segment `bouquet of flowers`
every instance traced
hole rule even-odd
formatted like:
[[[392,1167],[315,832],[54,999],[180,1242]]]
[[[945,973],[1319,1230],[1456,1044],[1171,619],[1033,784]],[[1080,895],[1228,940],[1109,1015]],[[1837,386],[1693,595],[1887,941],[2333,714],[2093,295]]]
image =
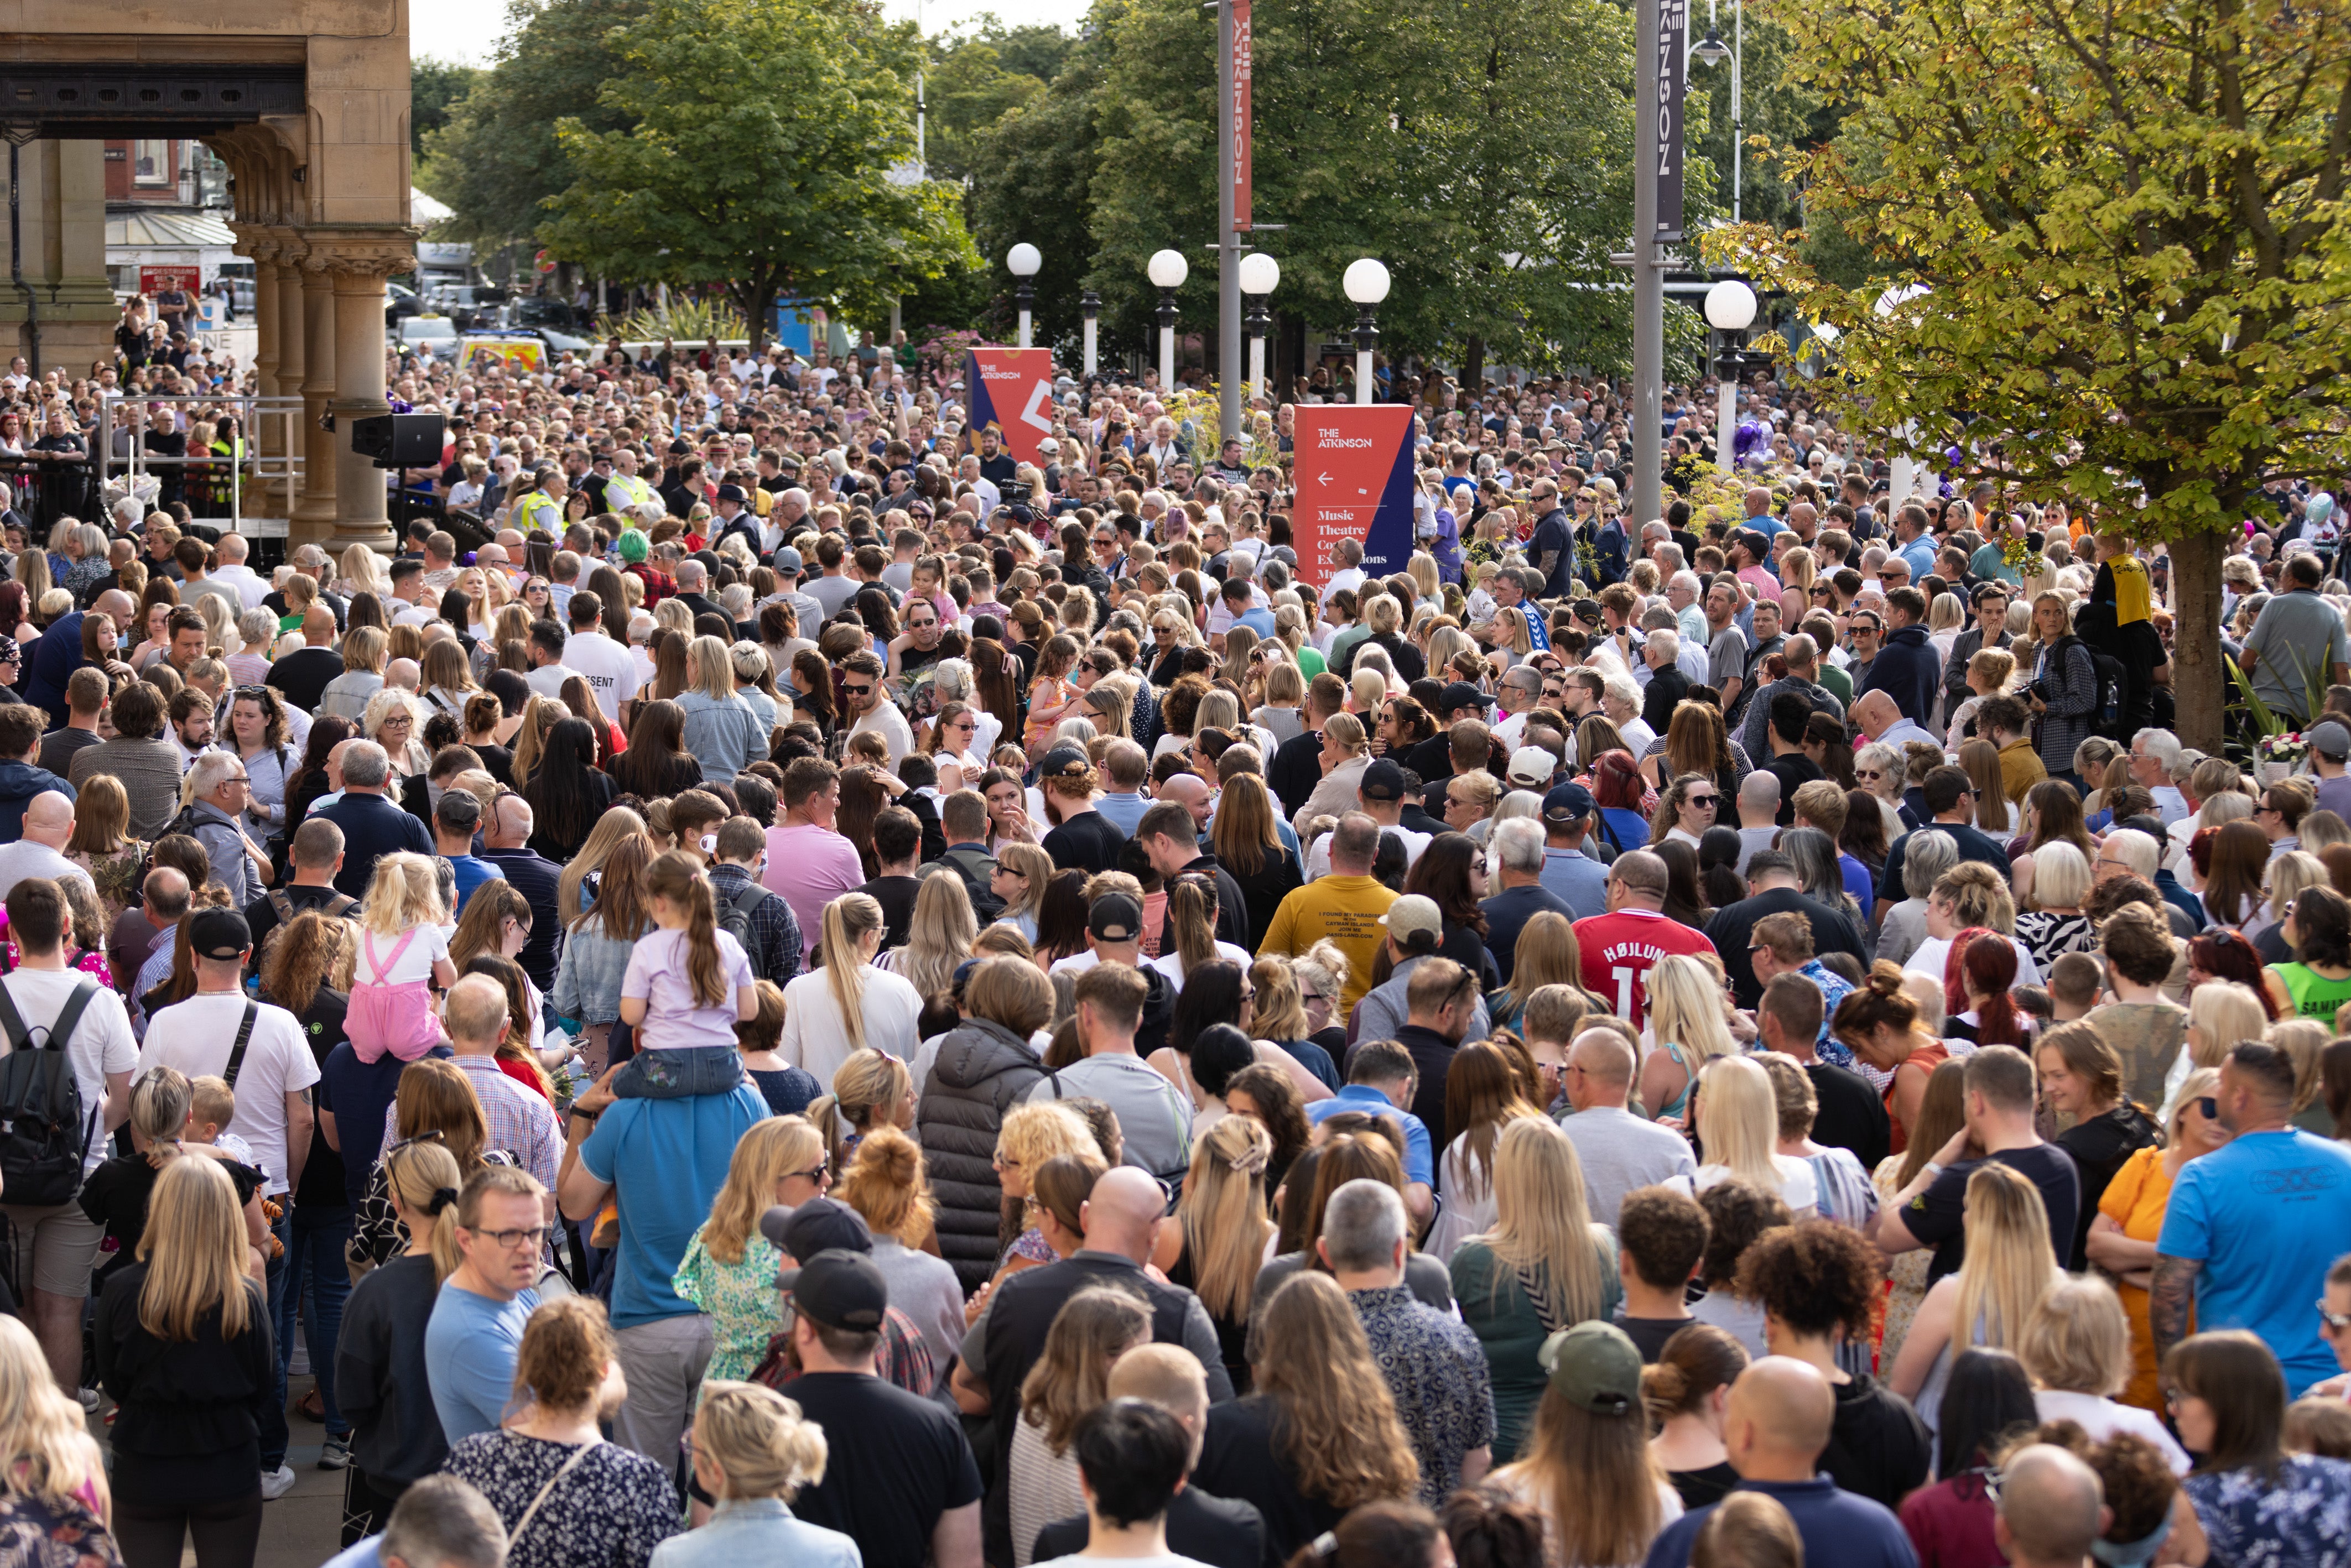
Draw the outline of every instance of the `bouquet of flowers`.
[[[2258,741],[2258,756],[2261,762],[2283,764],[2289,769],[2300,768],[2307,759],[2310,745],[2302,732],[2289,732],[2264,736]]]

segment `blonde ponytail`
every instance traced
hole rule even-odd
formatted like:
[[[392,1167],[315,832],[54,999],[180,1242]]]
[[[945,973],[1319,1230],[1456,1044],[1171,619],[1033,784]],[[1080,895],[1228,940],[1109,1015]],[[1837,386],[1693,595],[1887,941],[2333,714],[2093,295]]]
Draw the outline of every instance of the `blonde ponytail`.
[[[821,941],[825,970],[831,993],[841,1015],[843,1028],[852,1052],[867,1049],[862,1001],[866,981],[858,951],[864,936],[883,928],[883,915],[878,901],[867,894],[853,893],[841,895],[827,904],[823,913]]]
[[[1195,874],[1178,877],[1169,894],[1168,909],[1174,930],[1179,960],[1186,976],[1197,966],[1216,960],[1217,955],[1214,927],[1216,909],[1213,883]]]

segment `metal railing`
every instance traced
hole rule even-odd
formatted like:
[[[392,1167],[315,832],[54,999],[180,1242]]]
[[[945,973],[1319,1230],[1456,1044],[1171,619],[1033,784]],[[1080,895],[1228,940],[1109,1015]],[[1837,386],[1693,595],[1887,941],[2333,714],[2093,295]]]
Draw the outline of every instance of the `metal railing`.
[[[304,470],[304,398],[247,394],[179,394],[101,392],[93,452],[100,496],[119,473],[132,495],[153,471],[165,468],[210,469],[226,463],[228,515],[225,518],[198,517],[199,521],[225,522],[230,529],[250,538],[284,538],[288,531],[289,517],[248,517],[245,510],[248,477],[257,491],[284,497],[290,514],[292,498],[300,492]],[[147,416],[158,406],[192,406],[229,411],[238,419],[241,449],[227,460],[214,453],[172,456],[149,452],[143,444]],[[139,410],[139,422],[120,427],[131,437],[127,457],[114,451],[119,410]]]

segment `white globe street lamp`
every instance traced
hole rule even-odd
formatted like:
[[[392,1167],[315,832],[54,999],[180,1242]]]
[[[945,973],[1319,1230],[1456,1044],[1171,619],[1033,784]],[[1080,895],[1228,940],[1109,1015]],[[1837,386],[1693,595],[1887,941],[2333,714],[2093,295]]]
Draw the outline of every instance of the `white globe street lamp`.
[[[1041,267],[1041,253],[1033,246],[1023,241],[1011,247],[1005,259],[1008,268],[1017,279],[1015,291],[1018,308],[1018,346],[1024,349],[1031,346],[1031,315],[1033,304],[1033,278]]]
[[[1343,292],[1360,308],[1355,335],[1357,346],[1356,403],[1368,404],[1374,401],[1374,361],[1378,337],[1374,308],[1388,296],[1391,277],[1384,265],[1375,258],[1365,257],[1350,264],[1343,277]]]
[[[1161,398],[1172,397],[1174,387],[1176,292],[1188,277],[1188,264],[1180,251],[1165,248],[1152,255],[1146,266],[1146,277],[1162,292],[1156,314],[1160,335],[1159,378]]]
[[[1272,320],[1266,301],[1280,283],[1280,270],[1276,259],[1262,252],[1250,252],[1238,261],[1238,288],[1250,303],[1244,322],[1249,337],[1248,396],[1253,401],[1263,393],[1265,382],[1265,341]]]
[[[1726,278],[1713,284],[1704,298],[1704,312],[1710,326],[1722,335],[1721,356],[1718,363],[1718,461],[1726,471],[1735,471],[1736,410],[1740,362],[1739,356],[1740,338],[1753,322],[1759,303],[1750,284],[1736,278]]]

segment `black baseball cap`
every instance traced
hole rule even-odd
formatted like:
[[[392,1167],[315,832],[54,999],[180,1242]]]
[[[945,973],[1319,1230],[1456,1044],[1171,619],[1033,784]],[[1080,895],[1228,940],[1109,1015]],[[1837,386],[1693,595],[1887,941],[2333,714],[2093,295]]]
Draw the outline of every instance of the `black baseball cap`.
[[[1070,747],[1060,747],[1049,751],[1039,764],[1040,780],[1051,778],[1081,778],[1091,774],[1092,768],[1084,752]]]
[[[1372,763],[1360,779],[1358,791],[1365,799],[1384,801],[1402,800],[1406,791],[1404,771],[1396,763],[1384,758]]]
[[[1578,622],[1590,625],[1599,625],[1604,618],[1601,605],[1595,599],[1576,600],[1571,606],[1571,612]]]
[[[826,1250],[871,1251],[871,1233],[862,1217],[844,1204],[820,1196],[794,1208],[774,1206],[763,1212],[759,1223],[762,1235],[785,1254],[802,1262]],[[778,1276],[779,1286],[789,1289],[793,1270],[787,1270]]]
[[[216,960],[236,959],[253,946],[250,927],[242,915],[234,909],[214,907],[200,911],[192,918],[189,929],[192,950],[196,956]]]
[[[1469,683],[1457,681],[1446,685],[1439,695],[1438,706],[1440,714],[1452,712],[1466,706],[1476,706],[1481,709],[1490,705],[1491,699]]]
[[[1140,902],[1127,894],[1113,892],[1102,894],[1093,901],[1089,910],[1089,930],[1098,941],[1121,943],[1136,940],[1141,932],[1143,915]]]
[[[799,1269],[779,1275],[778,1287],[790,1295],[794,1311],[823,1327],[855,1332],[875,1332],[882,1328],[889,1307],[886,1280],[869,1257],[861,1252],[831,1248],[816,1254]]]

